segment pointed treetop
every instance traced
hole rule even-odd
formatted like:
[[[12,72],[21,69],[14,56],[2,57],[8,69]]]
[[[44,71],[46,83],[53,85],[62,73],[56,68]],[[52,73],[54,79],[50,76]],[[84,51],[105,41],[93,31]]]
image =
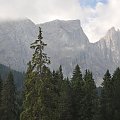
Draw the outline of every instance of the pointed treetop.
[[[74,71],[73,72],[73,80],[74,78],[77,79],[82,79],[82,74],[79,66],[78,63],[75,67]]]
[[[39,28],[39,32],[38,39],[43,39],[42,35],[42,31],[40,26]]]

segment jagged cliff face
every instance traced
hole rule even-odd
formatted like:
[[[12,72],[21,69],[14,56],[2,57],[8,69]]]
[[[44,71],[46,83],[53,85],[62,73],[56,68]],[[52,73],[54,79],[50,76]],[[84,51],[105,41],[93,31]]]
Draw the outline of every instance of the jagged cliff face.
[[[103,37],[100,41],[95,44],[95,46],[97,46],[99,48],[104,59],[105,60],[109,62],[113,62],[114,64],[118,66],[120,62],[120,33],[119,29],[117,32],[115,29],[116,28],[111,28],[107,33],[105,37]]]
[[[44,34],[43,35],[45,41],[48,45],[47,48],[46,52],[47,50],[48,55],[50,55],[52,64],[51,63],[51,68],[57,69],[60,64],[63,66],[63,70],[65,74],[70,76],[75,65],[80,62],[83,68],[85,67],[84,54],[88,45],[89,45],[89,41],[82,29],[80,23],[80,21],[78,20],[66,21],[62,21],[57,20],[43,24],[40,25],[42,28]]]
[[[76,64],[80,65],[82,70],[88,69],[92,70],[97,83],[98,84],[100,84],[102,79],[103,75],[107,69],[110,69],[112,73],[113,71],[116,67],[120,66],[120,30],[116,31],[115,28],[111,28],[103,38],[99,41],[95,43],[89,43],[89,41],[87,37],[83,31],[79,20],[62,21],[58,20],[53,21],[38,25],[36,25],[31,21],[27,19],[26,20],[22,20],[5,22],[1,22],[0,25],[0,63],[9,66],[14,69],[16,70],[23,71],[26,69],[26,65],[29,60],[30,60],[32,53],[32,52],[29,47],[32,42],[37,38],[38,32],[38,26],[41,26],[42,28],[44,40],[48,45],[46,49],[45,50],[47,53],[51,58],[51,63],[50,67],[53,69],[57,69],[60,64],[63,66],[63,70],[66,76],[70,76],[72,75],[72,71]]]
[[[89,67],[93,72],[94,74],[97,78],[98,80],[99,81],[96,82],[101,83],[101,78],[103,77],[103,75],[108,68],[112,73],[118,66],[119,68],[120,64],[120,30],[116,31],[114,27],[110,29],[104,37],[97,42],[93,44],[90,45],[90,49],[91,48],[89,52],[88,52],[90,56],[93,56],[90,58],[88,57],[89,60],[92,61],[91,66],[89,63],[91,62],[88,62],[89,66]],[[101,77],[100,78],[100,79],[99,79],[98,78]]]
[[[29,20],[19,20],[17,21],[5,21],[0,23],[0,63],[8,66],[16,70],[21,71],[25,70],[26,66],[27,63],[31,56],[30,43],[35,39],[37,30],[36,29],[36,25]]]

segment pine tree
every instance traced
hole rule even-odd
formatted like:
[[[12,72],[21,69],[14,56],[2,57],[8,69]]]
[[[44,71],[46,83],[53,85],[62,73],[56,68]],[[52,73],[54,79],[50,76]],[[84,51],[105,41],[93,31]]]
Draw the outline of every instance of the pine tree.
[[[54,115],[55,119],[53,120],[59,120],[60,118],[60,113],[61,115],[59,106],[60,100],[60,95],[61,97],[60,92],[60,88],[61,90],[60,85],[61,87],[59,79],[60,78],[59,73],[58,71],[55,72],[54,70],[52,76],[53,76],[52,79],[54,85],[54,89],[55,93],[54,96],[55,106]]]
[[[114,73],[112,79],[112,83],[113,89],[112,90],[113,94],[110,96],[112,96],[112,100],[113,104],[112,102],[113,107],[112,108],[113,112],[111,116],[113,116],[113,119],[111,119],[112,120],[114,119],[115,120],[120,120],[120,68],[117,68]]]
[[[2,94],[3,82],[0,74],[0,117],[2,115],[2,111],[1,104],[2,98]]]
[[[3,82],[0,74],[0,108],[1,106],[1,101],[2,97],[1,92],[2,92]]]
[[[72,108],[73,112],[72,115],[74,120],[83,120],[84,118],[83,113],[84,103],[83,102],[84,92],[83,88],[84,84],[81,71],[80,70],[79,64],[78,66],[77,64],[73,72],[73,76],[71,80],[72,92]]]
[[[63,80],[63,76],[62,67],[60,64],[59,70],[59,74],[61,82]]]
[[[8,75],[7,79],[4,84],[3,87],[2,94],[1,109],[1,114],[2,112],[1,116],[1,120],[17,120],[18,114],[18,106],[16,96],[16,87],[15,87],[13,75],[11,71],[10,71]]]
[[[60,108],[62,108],[60,112],[60,119],[58,120],[72,120],[72,100],[71,91],[72,93],[70,83],[68,78],[66,79],[64,79],[62,83],[61,88],[62,88],[60,94],[60,103],[59,101],[60,105],[59,103]]]
[[[59,87],[58,91],[59,89],[58,104],[58,108],[59,116],[58,120],[65,120],[63,119],[67,120],[71,120],[72,116],[71,115],[71,104],[72,106],[71,101],[71,89],[70,84],[68,79],[64,79],[62,70],[62,66],[60,65],[59,69],[56,73],[58,74],[58,79],[57,77],[58,83],[58,89]]]
[[[59,69],[55,72],[54,70],[53,73],[53,78],[55,86],[56,96],[56,109],[57,107],[56,112],[56,116],[57,120],[61,120],[62,119],[62,115],[64,107],[62,103],[62,97],[63,99],[62,91],[63,93],[62,87],[63,83],[63,79],[62,66],[60,65]]]
[[[44,47],[48,44],[46,44],[41,40],[43,39],[42,34],[41,28],[39,28],[39,33],[38,38],[35,42],[31,44],[31,48],[35,50],[34,51],[32,59],[29,63],[28,65],[28,69],[26,75],[25,88],[24,101],[23,105],[24,109],[21,115],[21,120],[47,120],[48,118],[49,117],[44,114],[46,108],[47,110],[46,105],[48,103],[45,103],[44,99],[46,99],[46,96],[45,96],[47,93],[46,83],[48,79],[52,79],[51,78],[47,78],[45,70],[47,64],[51,63],[50,62],[49,58],[45,52],[44,54]],[[48,70],[47,70],[47,71],[51,72]]]
[[[41,87],[42,87],[40,96],[41,98],[41,108],[42,106],[41,110],[42,109],[41,111],[42,115],[41,119],[44,120],[48,120],[52,119],[50,120],[55,120],[56,118],[56,113],[55,115],[56,111],[56,98],[55,100],[56,96],[55,86],[56,87],[54,84],[54,82],[52,78],[52,74],[49,68],[45,66],[44,65],[42,72],[42,76],[43,82]]]
[[[86,70],[84,77],[84,84],[85,82],[84,87],[84,92],[85,90],[84,99],[84,120],[93,120],[96,110],[97,106],[97,94],[96,87],[92,74],[89,70]]]
[[[113,97],[112,90],[112,86],[111,73],[110,75],[109,71],[108,69],[104,76],[103,80],[104,80],[102,84],[103,88],[102,86],[101,99],[101,105],[100,109],[101,117],[102,120],[113,120],[113,115],[112,100],[112,95]]]

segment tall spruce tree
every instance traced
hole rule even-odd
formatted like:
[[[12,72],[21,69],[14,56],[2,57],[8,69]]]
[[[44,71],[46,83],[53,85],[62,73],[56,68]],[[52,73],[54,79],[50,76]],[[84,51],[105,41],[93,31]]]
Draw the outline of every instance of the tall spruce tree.
[[[84,92],[85,90],[84,99],[84,106],[85,104],[84,108],[85,106],[84,113],[84,120],[93,120],[96,110],[97,106],[97,94],[96,87],[92,74],[89,70],[86,70],[84,77],[84,84],[85,82],[84,87]]]
[[[79,65],[76,65],[75,70],[74,68],[73,75],[71,80],[72,92],[72,111],[73,109],[72,115],[74,120],[84,120],[83,112],[84,108],[83,106],[84,106],[83,100],[84,94],[84,89],[83,88],[84,84],[81,71],[80,72],[80,68]]]
[[[49,109],[47,108],[52,106],[49,106],[47,107],[48,104],[47,101],[51,103],[51,102],[47,100],[47,95],[49,96],[50,93],[49,90],[53,89],[48,87],[51,87],[48,85],[46,85],[48,80],[50,82],[51,80],[51,74],[49,70],[47,69],[46,65],[50,63],[49,56],[48,58],[46,53],[44,53],[44,47],[48,44],[46,44],[41,40],[43,39],[42,34],[41,28],[39,28],[39,33],[38,38],[35,42],[31,44],[31,48],[35,50],[34,51],[32,59],[29,63],[28,69],[26,74],[25,89],[24,97],[24,101],[23,105],[24,109],[21,115],[21,120],[45,120],[52,119],[50,115],[49,117],[50,113],[47,117],[47,113],[45,113],[49,111],[44,111]],[[48,75],[49,72],[49,76],[46,75]]]
[[[1,109],[1,114],[0,119],[3,120],[19,120],[17,119],[18,117],[18,106],[17,102],[16,89],[14,82],[14,78],[12,72],[10,71],[8,75],[7,79],[4,84],[3,87],[2,94]]]
[[[113,120],[113,114],[112,99],[113,96],[112,91],[112,86],[113,88],[111,77],[111,73],[110,75],[109,71],[108,69],[104,76],[102,85],[101,100],[100,115],[101,113],[101,120]]]

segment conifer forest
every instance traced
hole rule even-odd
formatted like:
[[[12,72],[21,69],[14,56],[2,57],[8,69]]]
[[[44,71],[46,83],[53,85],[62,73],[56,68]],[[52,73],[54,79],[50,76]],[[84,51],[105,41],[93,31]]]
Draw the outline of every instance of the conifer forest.
[[[25,72],[23,84],[23,88],[19,90],[15,82],[15,77],[11,69],[6,73],[5,77],[2,77],[4,73],[0,73],[0,120],[120,120],[120,70],[119,66],[112,74],[107,70],[103,77],[103,81],[101,86],[97,87],[92,73],[89,69],[86,69],[84,73],[82,73],[80,65],[76,64],[75,68],[73,68],[73,73],[71,77],[64,77],[64,74],[62,70],[63,66],[59,65],[57,70],[51,70],[49,66],[52,62],[47,54],[44,50],[47,45],[44,41],[41,28],[39,27],[38,39],[31,43],[30,47],[33,51],[32,59],[28,62],[27,67],[27,71]]]

